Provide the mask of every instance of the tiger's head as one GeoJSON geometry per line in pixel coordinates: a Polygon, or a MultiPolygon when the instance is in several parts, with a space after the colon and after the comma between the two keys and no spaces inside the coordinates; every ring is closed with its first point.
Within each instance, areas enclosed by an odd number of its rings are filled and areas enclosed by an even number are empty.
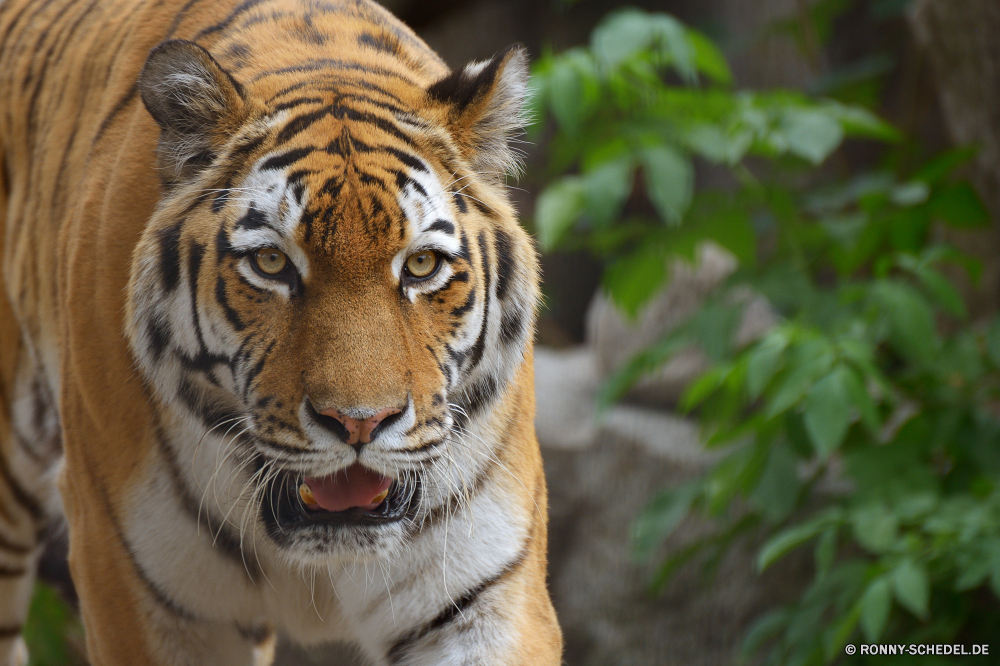
{"type": "Polygon", "coordinates": [[[188,41],[169,41],[152,50],[137,84],[146,108],[161,130],[157,161],[163,186],[160,204],[135,250],[128,293],[127,334],[134,356],[161,411],[161,426],[176,433],[172,446],[191,455],[194,480],[200,487],[227,478],[217,504],[250,507],[279,551],[302,562],[348,554],[389,552],[413,535],[422,517],[441,507],[493,452],[476,428],[504,396],[530,345],[538,293],[537,261],[531,240],[517,224],[502,178],[517,163],[509,141],[520,127],[527,82],[526,57],[520,48],[435,79],[402,69],[382,75],[337,68],[236,80],[203,48],[188,41]]]}

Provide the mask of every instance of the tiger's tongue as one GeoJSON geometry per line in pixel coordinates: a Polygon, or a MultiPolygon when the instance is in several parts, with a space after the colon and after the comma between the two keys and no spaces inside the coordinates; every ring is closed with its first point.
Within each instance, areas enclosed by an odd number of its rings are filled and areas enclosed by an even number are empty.
{"type": "Polygon", "coordinates": [[[379,502],[372,502],[385,492],[392,483],[392,479],[381,475],[356,463],[346,469],[325,477],[318,478],[306,477],[305,482],[312,491],[316,501],[322,509],[333,512],[342,511],[354,507],[359,507],[369,510],[376,508],[379,502]]]}

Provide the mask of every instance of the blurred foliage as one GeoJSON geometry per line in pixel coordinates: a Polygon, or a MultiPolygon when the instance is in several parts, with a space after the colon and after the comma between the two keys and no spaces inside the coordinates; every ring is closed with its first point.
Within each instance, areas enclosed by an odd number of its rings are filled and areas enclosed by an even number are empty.
{"type": "Polygon", "coordinates": [[[830,100],[816,101],[796,92],[735,92],[729,88],[732,78],[724,57],[708,38],[667,16],[632,9],[615,12],[594,31],[590,46],[543,57],[535,68],[535,116],[551,115],[558,127],[550,143],[552,173],[559,174],[539,196],[534,220],[542,249],[586,247],[608,263],[603,285],[617,305],[632,315],[662,287],[667,276],[665,256],[692,256],[699,242],[710,238],[750,265],[757,255],[754,223],[742,201],[720,193],[694,194],[693,156],[728,168],[746,184],[745,194],[760,189],[743,163],[751,156],[818,166],[849,135],[895,141],[898,132],[866,110],[830,100]],[[625,212],[625,205],[638,188],[648,206],[625,212]]]}
{"type": "Polygon", "coordinates": [[[35,588],[24,631],[24,638],[28,648],[30,660],[28,666],[82,666],[86,663],[83,647],[83,628],[76,614],[63,600],[54,589],[39,582],[35,588]]]}
{"type": "MultiPolygon", "coordinates": [[[[963,273],[975,281],[982,266],[942,241],[941,228],[975,229],[991,223],[972,186],[954,174],[973,154],[959,148],[907,172],[887,167],[839,176],[827,160],[848,136],[898,144],[912,141],[863,108],[784,91],[734,92],[725,59],[708,39],[666,15],[627,10],[611,14],[594,32],[589,46],[547,56],[536,66],[537,114],[551,133],[549,184],[538,199],[534,222],[542,248],[587,248],[604,262],[603,286],[620,309],[633,315],[665,286],[670,264],[710,240],[734,253],[742,267],[696,315],[635,358],[603,389],[605,407],[681,349],[698,343],[712,362],[712,368],[688,388],[681,407],[698,413],[708,443],[723,454],[702,478],[657,496],[634,526],[634,545],[640,557],[654,557],[675,528],[692,512],[712,517],[716,530],[662,560],[652,588],[661,592],[681,566],[697,556],[710,570],[741,536],[764,534],[756,561],[761,572],[800,548],[811,548],[816,577],[796,602],[760,618],[745,639],[743,657],[762,654],[767,664],[826,664],[840,659],[846,643],[986,643],[1000,631],[1000,320],[973,323],[953,278],[963,273]],[[732,342],[745,302],[726,297],[735,285],[747,285],[766,297],[780,316],[780,324],[743,349],[732,342]],[[732,186],[695,190],[694,164],[727,170],[732,186]]],[[[815,4],[817,11],[846,5],[833,1],[815,4]]],[[[821,38],[828,27],[821,21],[812,28],[821,38]]],[[[886,12],[902,3],[880,2],[886,12]]]]}

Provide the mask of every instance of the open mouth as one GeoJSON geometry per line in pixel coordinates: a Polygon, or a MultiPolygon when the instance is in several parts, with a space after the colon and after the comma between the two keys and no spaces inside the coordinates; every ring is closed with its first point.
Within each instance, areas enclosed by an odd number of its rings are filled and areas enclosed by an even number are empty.
{"type": "Polygon", "coordinates": [[[290,473],[280,474],[272,483],[270,489],[270,502],[264,504],[264,520],[280,531],[313,526],[377,525],[399,521],[415,506],[418,487],[414,484],[405,484],[356,463],[327,477],[303,477],[290,473]]]}

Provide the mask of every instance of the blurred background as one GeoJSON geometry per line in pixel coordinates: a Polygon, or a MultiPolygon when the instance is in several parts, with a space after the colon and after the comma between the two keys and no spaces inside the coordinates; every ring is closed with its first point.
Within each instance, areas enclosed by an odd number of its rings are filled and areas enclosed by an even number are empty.
{"type": "MultiPolygon", "coordinates": [[[[545,283],[536,354],[538,427],[550,488],[550,588],[564,630],[568,666],[883,663],[901,664],[1000,663],[1000,261],[1000,4],[995,0],[674,0],[623,3],[601,0],[390,0],[384,3],[454,66],[489,57],[515,41],[527,46],[533,58],[533,123],[523,140],[527,173],[510,187],[525,225],[539,240],[545,283]],[[991,644],[988,657],[846,656],[847,644],[991,644]]],[[[80,663],[80,632],[71,612],[49,587],[39,586],[27,633],[36,664],[80,663]]],[[[341,645],[307,652],[281,647],[280,664],[363,664],[341,645]]]]}

